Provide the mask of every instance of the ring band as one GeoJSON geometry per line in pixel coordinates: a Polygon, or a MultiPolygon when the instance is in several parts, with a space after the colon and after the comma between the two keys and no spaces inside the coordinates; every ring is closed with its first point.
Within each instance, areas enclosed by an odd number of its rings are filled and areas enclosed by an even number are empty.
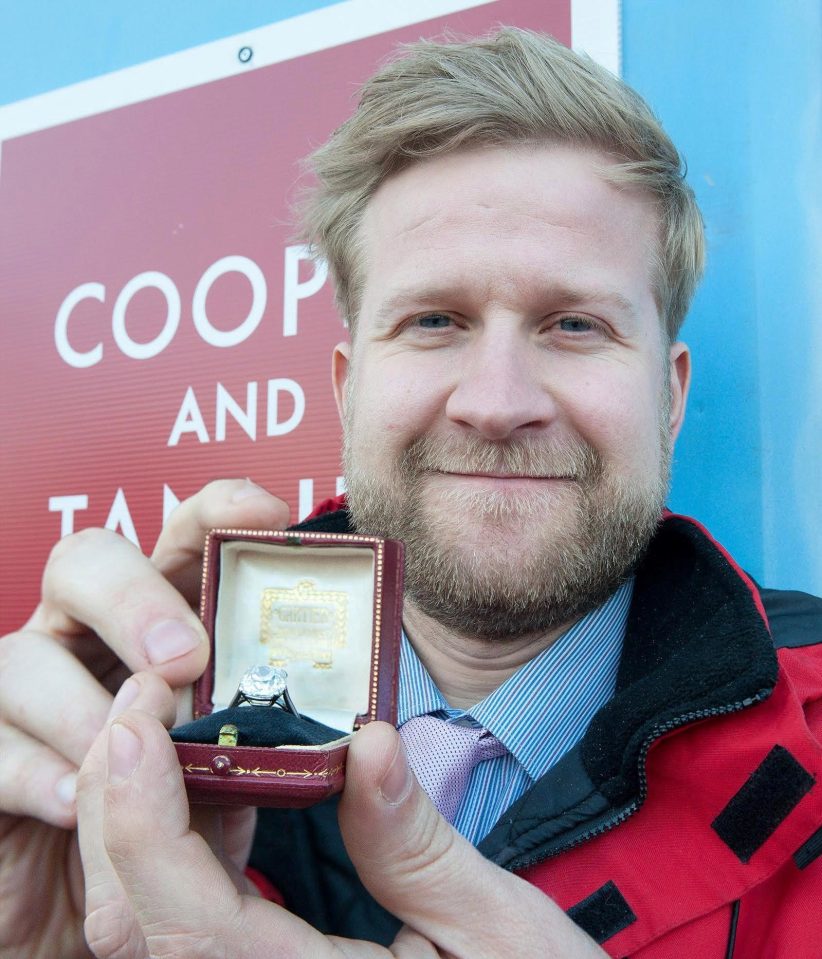
{"type": "Polygon", "coordinates": [[[288,673],[283,669],[266,665],[257,665],[246,671],[241,680],[237,691],[229,707],[245,704],[257,707],[279,707],[299,718],[299,714],[289,694],[286,683],[288,673]]]}

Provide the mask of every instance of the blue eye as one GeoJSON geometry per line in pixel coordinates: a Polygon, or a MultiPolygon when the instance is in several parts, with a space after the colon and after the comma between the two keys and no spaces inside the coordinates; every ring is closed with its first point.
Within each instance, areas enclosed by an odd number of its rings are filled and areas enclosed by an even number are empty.
{"type": "Polygon", "coordinates": [[[419,316],[416,322],[420,327],[428,329],[438,329],[445,328],[451,324],[451,318],[447,315],[439,313],[434,313],[419,316]]]}
{"type": "Polygon", "coordinates": [[[562,318],[559,322],[559,326],[564,332],[579,333],[584,333],[596,329],[596,324],[592,321],[580,316],[568,316],[562,318]]]}

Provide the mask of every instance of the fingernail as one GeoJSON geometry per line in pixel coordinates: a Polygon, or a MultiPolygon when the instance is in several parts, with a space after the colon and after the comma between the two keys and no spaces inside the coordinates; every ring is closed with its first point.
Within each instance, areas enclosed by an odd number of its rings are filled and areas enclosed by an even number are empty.
{"type": "Polygon", "coordinates": [[[116,722],[110,727],[108,741],[108,780],[110,784],[116,785],[128,779],[136,768],[140,760],[142,751],[142,743],[135,733],[129,728],[121,723],[116,722]]]}
{"type": "Polygon", "coordinates": [[[110,708],[108,719],[109,721],[120,715],[135,701],[140,690],[139,684],[132,678],[127,678],[115,696],[110,708]]]}
{"type": "Polygon", "coordinates": [[[202,641],[200,634],[188,625],[179,621],[167,620],[154,625],[144,637],[144,648],[147,656],[152,664],[159,665],[180,657],[190,652],[198,647],[202,641]]]}
{"type": "Polygon", "coordinates": [[[65,775],[58,780],[55,786],[55,792],[60,802],[67,807],[71,807],[75,804],[76,798],[76,788],[77,774],[72,772],[65,775]]]}
{"type": "Polygon", "coordinates": [[[398,805],[407,797],[411,790],[413,783],[413,775],[407,762],[404,747],[402,741],[398,739],[398,745],[393,759],[380,785],[380,792],[384,800],[391,805],[398,805]]]}
{"type": "Polygon", "coordinates": [[[232,503],[236,503],[251,497],[268,493],[262,487],[256,484],[248,478],[246,478],[242,487],[235,491],[231,498],[232,503]]]}

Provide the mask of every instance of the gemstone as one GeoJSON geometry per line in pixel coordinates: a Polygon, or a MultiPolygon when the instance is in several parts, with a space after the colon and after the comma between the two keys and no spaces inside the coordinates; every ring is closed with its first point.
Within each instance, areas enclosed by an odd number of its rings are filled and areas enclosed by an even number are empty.
{"type": "Polygon", "coordinates": [[[266,665],[256,665],[245,673],[240,683],[240,689],[243,694],[250,699],[270,700],[282,694],[286,689],[287,672],[283,669],[266,665]]]}

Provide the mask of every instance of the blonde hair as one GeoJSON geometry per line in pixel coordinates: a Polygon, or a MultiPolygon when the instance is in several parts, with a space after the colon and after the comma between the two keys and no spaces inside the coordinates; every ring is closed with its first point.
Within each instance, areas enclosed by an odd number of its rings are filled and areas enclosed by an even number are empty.
{"type": "Polygon", "coordinates": [[[364,85],[357,110],[309,159],[318,184],[304,196],[300,212],[305,240],[328,262],[335,284],[339,308],[352,330],[355,325],[363,283],[359,227],[367,203],[384,180],[416,162],[467,147],[542,142],[578,144],[606,154],[611,162],[603,165],[602,174],[611,183],[631,185],[652,195],[659,213],[660,229],[655,290],[665,332],[671,341],[677,337],[704,265],[704,230],[694,193],[685,181],[682,158],[644,100],[631,88],[588,57],[573,52],[550,37],[507,27],[490,37],[462,42],[421,42],[405,46],[400,57],[388,63],[364,85]]]}

